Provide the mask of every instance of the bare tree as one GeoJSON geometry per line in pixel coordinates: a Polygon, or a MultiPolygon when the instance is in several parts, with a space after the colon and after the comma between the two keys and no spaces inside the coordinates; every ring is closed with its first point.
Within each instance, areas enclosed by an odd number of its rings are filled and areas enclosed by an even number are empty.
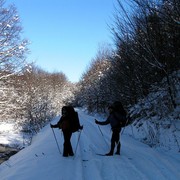
{"type": "Polygon", "coordinates": [[[24,39],[22,41],[21,37],[22,29],[19,17],[16,10],[15,6],[11,5],[10,5],[6,8],[4,4],[5,4],[4,0],[0,0],[0,79],[4,78],[9,77],[9,75],[19,72],[20,72],[25,65],[25,53],[26,53],[28,49],[27,48],[28,41],[24,39]]]}
{"type": "Polygon", "coordinates": [[[161,81],[165,76],[167,80],[167,91],[169,92],[170,102],[174,108],[176,105],[174,98],[174,84],[170,77],[171,73],[179,69],[180,65],[179,59],[180,55],[179,42],[174,40],[179,38],[180,34],[178,21],[179,17],[178,8],[179,10],[179,5],[178,1],[169,0],[165,1],[148,0],[134,0],[128,1],[132,11],[130,12],[121,1],[117,0],[117,5],[114,24],[112,31],[117,49],[115,60],[116,67],[114,68],[116,80],[121,87],[127,87],[120,93],[129,92],[129,94],[124,94],[124,97],[134,97],[138,99],[147,95],[152,85],[161,81]],[[130,83],[129,87],[124,84],[123,79],[126,79],[130,83]]]}
{"type": "Polygon", "coordinates": [[[112,50],[107,46],[104,45],[99,47],[96,57],[92,59],[91,63],[85,73],[82,75],[81,80],[79,84],[80,89],[79,94],[79,103],[82,105],[86,105],[89,111],[96,111],[98,112],[103,111],[104,107],[106,106],[108,101],[107,97],[104,92],[105,92],[105,86],[108,84],[103,84],[102,81],[111,67],[110,55],[112,54],[112,50]]]}
{"type": "Polygon", "coordinates": [[[16,82],[15,80],[18,75],[25,67],[25,55],[28,50],[27,48],[28,42],[28,41],[24,39],[23,41],[21,38],[22,28],[21,26],[19,17],[16,10],[15,6],[11,5],[10,4],[7,8],[5,5],[5,1],[4,0],[0,0],[0,99],[1,119],[12,118],[13,115],[15,115],[14,110],[18,109],[19,95],[16,89],[15,84],[16,86],[16,82]]]}
{"type": "Polygon", "coordinates": [[[62,73],[49,73],[38,67],[34,66],[28,71],[24,71],[22,75],[18,76],[16,80],[16,90],[19,94],[20,98],[19,109],[16,110],[16,114],[19,124],[24,127],[24,129],[28,130],[34,133],[38,132],[51,118],[60,113],[60,110],[63,105],[64,101],[70,96],[67,92],[71,91],[67,88],[68,82],[66,76],[62,73]]]}

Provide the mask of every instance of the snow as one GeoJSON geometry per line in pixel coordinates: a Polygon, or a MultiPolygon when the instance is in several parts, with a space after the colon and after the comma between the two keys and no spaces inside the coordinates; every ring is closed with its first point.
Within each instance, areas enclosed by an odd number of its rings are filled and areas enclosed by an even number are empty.
{"type": "Polygon", "coordinates": [[[23,144],[23,139],[20,133],[15,128],[14,123],[9,123],[4,122],[0,123],[0,140],[1,144],[13,146],[11,145],[19,144],[17,145],[22,144],[23,144]]]}
{"type": "Polygon", "coordinates": [[[0,129],[4,129],[2,130],[5,131],[5,132],[11,130],[13,130],[13,124],[11,123],[12,124],[3,123],[0,125],[0,129]]]}
{"type": "MultiPolygon", "coordinates": [[[[49,125],[43,128],[33,139],[31,145],[25,148],[0,165],[0,174],[1,180],[41,180],[39,179],[48,180],[50,179],[55,180],[90,180],[94,179],[99,180],[115,180],[119,179],[124,180],[157,180],[176,180],[180,179],[180,157],[178,152],[165,151],[161,149],[150,148],[150,147],[136,140],[124,133],[121,135],[121,155],[107,156],[100,156],[96,153],[101,153],[103,154],[108,152],[110,147],[111,130],[109,125],[105,126],[100,126],[103,136],[102,135],[94,121],[96,117],[87,115],[84,111],[78,110],[80,121],[84,127],[81,134],[75,157],[62,157],[63,141],[63,137],[61,131],[58,129],[54,129],[61,151],[61,155],[59,152],[53,134],[52,130],[49,125]]],[[[73,134],[71,141],[74,151],[75,151],[80,131],[73,134]]],[[[58,117],[53,119],[52,123],[56,123],[58,121],[58,117]]]]}

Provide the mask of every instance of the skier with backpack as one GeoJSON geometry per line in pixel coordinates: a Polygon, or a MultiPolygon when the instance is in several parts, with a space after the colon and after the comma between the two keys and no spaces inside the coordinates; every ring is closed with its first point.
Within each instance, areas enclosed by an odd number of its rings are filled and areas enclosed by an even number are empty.
{"type": "Polygon", "coordinates": [[[110,124],[111,126],[112,132],[111,143],[111,147],[110,151],[106,154],[104,155],[108,156],[112,156],[114,153],[115,144],[117,147],[117,149],[115,154],[120,155],[120,147],[121,149],[120,136],[121,128],[125,126],[126,126],[126,122],[127,118],[126,119],[127,114],[124,108],[123,107],[122,103],[118,101],[117,101],[108,107],[109,113],[109,114],[108,118],[104,121],[99,121],[95,119],[95,123],[101,125],[105,125],[110,124]]]}
{"type": "Polygon", "coordinates": [[[50,124],[50,127],[53,128],[57,128],[62,129],[63,134],[64,138],[64,144],[63,155],[64,157],[73,156],[74,154],[71,143],[70,138],[71,140],[72,133],[83,129],[83,126],[80,126],[78,114],[74,109],[72,106],[63,106],[62,109],[62,115],[59,121],[54,125],[50,124]]]}

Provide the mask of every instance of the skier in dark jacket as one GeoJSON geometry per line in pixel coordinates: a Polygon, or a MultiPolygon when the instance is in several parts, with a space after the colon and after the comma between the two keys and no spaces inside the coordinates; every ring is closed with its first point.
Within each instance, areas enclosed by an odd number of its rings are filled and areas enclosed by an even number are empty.
{"type": "Polygon", "coordinates": [[[125,117],[123,116],[126,116],[126,112],[123,107],[121,103],[118,101],[119,102],[114,102],[114,104],[108,107],[109,113],[109,115],[106,121],[101,122],[95,119],[95,123],[101,125],[105,125],[110,124],[111,126],[112,131],[111,144],[111,148],[109,153],[108,153],[104,155],[111,156],[112,156],[114,152],[115,145],[117,144],[117,149],[115,154],[121,155],[120,154],[120,149],[121,145],[120,140],[121,124],[121,123],[120,119],[125,117]],[[118,107],[116,106],[117,104],[118,106],[118,107]]]}
{"type": "MultiPolygon", "coordinates": [[[[57,124],[54,125],[50,124],[51,128],[57,128],[62,129],[63,134],[64,138],[64,143],[63,156],[65,157],[72,156],[74,155],[72,147],[70,140],[72,135],[72,130],[71,123],[70,123],[72,118],[73,118],[75,112],[76,117],[77,116],[78,116],[77,112],[74,111],[73,107],[69,106],[63,106],[62,109],[62,115],[60,119],[57,124]]],[[[79,125],[80,126],[79,129],[82,129],[83,127],[79,125]]]]}

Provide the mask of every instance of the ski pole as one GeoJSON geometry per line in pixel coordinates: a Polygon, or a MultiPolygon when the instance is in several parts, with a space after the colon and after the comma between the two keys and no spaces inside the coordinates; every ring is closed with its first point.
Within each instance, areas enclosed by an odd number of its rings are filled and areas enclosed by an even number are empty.
{"type": "Polygon", "coordinates": [[[55,133],[53,129],[54,128],[51,128],[56,142],[60,155],[61,153],[57,140],[55,133]]]}
{"type": "Polygon", "coordinates": [[[105,142],[108,147],[109,147],[108,143],[107,143],[103,134],[99,125],[98,126],[99,130],[101,134],[102,135],[105,142]]]}
{"type": "Polygon", "coordinates": [[[82,130],[81,129],[78,137],[78,140],[76,146],[74,156],[75,157],[77,149],[79,142],[82,130]]]}

